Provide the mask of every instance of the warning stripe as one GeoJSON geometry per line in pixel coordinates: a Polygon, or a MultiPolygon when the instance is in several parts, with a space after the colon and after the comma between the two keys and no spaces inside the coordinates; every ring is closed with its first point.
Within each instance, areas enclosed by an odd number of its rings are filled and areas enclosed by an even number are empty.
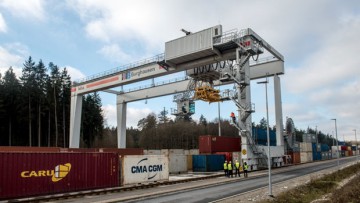
{"type": "Polygon", "coordinates": [[[104,84],[111,82],[116,81],[119,79],[119,76],[117,76],[110,78],[106,79],[96,82],[86,85],[86,88],[90,88],[96,86],[104,84]]]}

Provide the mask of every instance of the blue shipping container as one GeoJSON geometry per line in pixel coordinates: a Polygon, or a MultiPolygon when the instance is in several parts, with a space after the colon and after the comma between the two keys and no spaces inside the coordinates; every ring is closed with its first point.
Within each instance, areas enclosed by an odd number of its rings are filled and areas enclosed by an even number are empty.
{"type": "Polygon", "coordinates": [[[312,151],[315,152],[317,151],[317,147],[316,143],[312,143],[312,151]]]}
{"type": "Polygon", "coordinates": [[[344,141],[338,141],[338,145],[340,146],[341,145],[342,146],[346,144],[344,141]]]}
{"type": "Polygon", "coordinates": [[[329,146],[326,144],[321,144],[321,150],[322,152],[326,152],[330,150],[329,146]]]}
{"type": "Polygon", "coordinates": [[[193,155],[193,171],[196,172],[205,172],[218,171],[223,170],[223,165],[225,161],[225,156],[223,155],[193,155]]]}
{"type": "Polygon", "coordinates": [[[313,151],[313,161],[317,161],[322,159],[322,157],[321,152],[313,151]]]}
{"type": "MultiPolygon", "coordinates": [[[[260,145],[267,145],[267,131],[266,129],[256,128],[252,128],[252,135],[255,142],[256,143],[260,145]]],[[[276,146],[276,131],[273,130],[269,130],[270,144],[270,146],[276,146]]]]}

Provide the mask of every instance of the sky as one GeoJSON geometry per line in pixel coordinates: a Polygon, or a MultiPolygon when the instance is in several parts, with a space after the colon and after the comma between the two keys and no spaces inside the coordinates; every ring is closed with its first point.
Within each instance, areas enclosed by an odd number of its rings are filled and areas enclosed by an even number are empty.
{"type": "MultiPolygon", "coordinates": [[[[285,74],[281,76],[283,119],[285,123],[287,117],[292,118],[297,129],[316,128],[324,133],[335,134],[335,122],[331,119],[336,118],[339,140],[355,140],[355,128],[360,139],[360,4],[358,0],[293,0],[246,1],[240,0],[151,0],[124,0],[120,1],[110,0],[0,0],[0,71],[2,75],[11,65],[19,77],[25,60],[30,56],[37,62],[41,60],[46,64],[52,62],[57,65],[68,69],[73,80],[76,80],[159,54],[164,52],[166,42],[183,36],[182,28],[194,32],[221,24],[224,30],[251,28],[284,56],[285,62],[285,74]]],[[[151,113],[159,114],[164,108],[169,111],[177,106],[172,100],[172,96],[134,102],[127,105],[127,126],[136,127],[139,120],[151,113]]],[[[266,117],[265,88],[252,80],[251,87],[251,98],[257,111],[252,115],[253,122],[258,123],[262,117],[266,117]]],[[[108,93],[100,93],[107,126],[116,126],[116,96],[108,93]]],[[[218,117],[218,104],[196,101],[196,113],[192,117],[197,120],[203,114],[207,120],[212,121],[218,117]]],[[[271,79],[268,87],[269,109],[269,126],[275,125],[273,82],[271,79]]],[[[230,102],[224,102],[219,105],[222,119],[229,119],[230,111],[236,111],[235,105],[230,102]]],[[[150,82],[146,81],[139,85],[145,85],[150,82]]],[[[179,73],[176,77],[185,74],[179,73]]]]}

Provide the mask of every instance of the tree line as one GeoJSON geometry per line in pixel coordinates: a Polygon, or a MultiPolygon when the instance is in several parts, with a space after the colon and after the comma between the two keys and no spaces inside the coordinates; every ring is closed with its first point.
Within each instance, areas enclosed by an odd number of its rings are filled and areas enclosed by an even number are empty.
{"type": "MultiPolygon", "coordinates": [[[[61,68],[51,62],[47,66],[40,60],[36,64],[30,56],[23,64],[21,76],[16,76],[12,67],[7,70],[2,77],[0,73],[0,145],[5,146],[29,146],[68,147],[69,139],[71,79],[66,68],[61,68]]],[[[81,131],[83,145],[90,147],[96,136],[101,136],[103,128],[103,118],[101,110],[101,101],[97,92],[83,97],[83,111],[81,131]]]]}
{"type": "MultiPolygon", "coordinates": [[[[36,64],[30,56],[23,64],[21,76],[16,76],[11,66],[2,77],[0,73],[0,146],[32,146],[69,147],[70,102],[71,94],[71,79],[66,68],[61,68],[51,62],[47,66],[40,60],[36,64]]],[[[198,139],[200,135],[219,135],[219,119],[208,122],[202,114],[198,122],[188,119],[173,120],[169,118],[168,113],[165,109],[157,115],[152,113],[139,120],[137,128],[126,128],[127,140],[126,147],[131,148],[160,149],[167,148],[182,148],[187,149],[198,148],[198,139]]],[[[117,127],[105,127],[100,95],[96,92],[83,96],[80,138],[80,147],[117,147],[117,127]]],[[[238,136],[238,130],[226,119],[220,119],[221,131],[221,136],[238,136]]],[[[318,134],[319,142],[332,145],[333,139],[319,131],[318,134]]],[[[267,122],[264,117],[259,124],[252,123],[253,127],[266,129],[267,122]]],[[[296,129],[296,141],[302,141],[302,136],[306,131],[296,129]]],[[[315,134],[315,130],[308,128],[307,133],[315,134]]],[[[276,130],[274,125],[270,130],[276,130]]]]}

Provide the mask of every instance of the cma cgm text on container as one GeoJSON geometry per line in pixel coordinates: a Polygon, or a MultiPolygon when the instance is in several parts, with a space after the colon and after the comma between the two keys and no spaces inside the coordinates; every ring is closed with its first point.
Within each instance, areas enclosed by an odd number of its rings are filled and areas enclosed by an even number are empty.
{"type": "Polygon", "coordinates": [[[122,185],[133,184],[148,182],[164,180],[169,180],[169,160],[168,156],[164,155],[127,155],[122,158],[121,179],[122,185]]]}

